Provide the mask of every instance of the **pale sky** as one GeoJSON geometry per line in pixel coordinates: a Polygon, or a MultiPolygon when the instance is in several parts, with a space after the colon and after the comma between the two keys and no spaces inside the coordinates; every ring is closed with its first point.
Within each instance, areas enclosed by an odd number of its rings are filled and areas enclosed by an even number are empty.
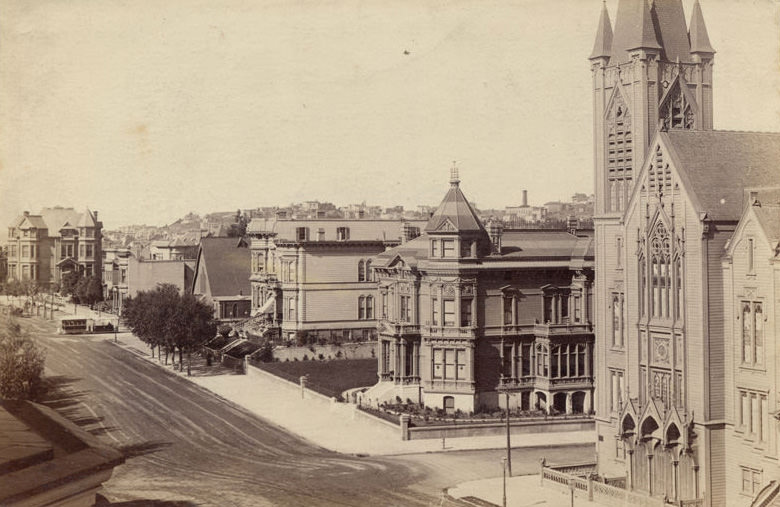
{"type": "MultiPolygon", "coordinates": [[[[188,213],[286,204],[304,200],[391,205],[438,204],[446,191],[452,161],[457,160],[464,194],[481,208],[520,204],[521,189],[528,189],[530,204],[568,198],[575,192],[593,193],[591,77],[587,58],[593,45],[602,0],[415,1],[411,0],[265,1],[219,0],[0,0],[0,230],[22,211],[57,205],[98,210],[107,230],[131,223],[166,224],[188,213]]],[[[780,131],[779,2],[771,0],[700,0],[715,54],[715,128],[735,130],[780,131]]],[[[618,0],[606,2],[614,26],[618,0]]],[[[687,22],[694,0],[684,0],[687,22]]]]}

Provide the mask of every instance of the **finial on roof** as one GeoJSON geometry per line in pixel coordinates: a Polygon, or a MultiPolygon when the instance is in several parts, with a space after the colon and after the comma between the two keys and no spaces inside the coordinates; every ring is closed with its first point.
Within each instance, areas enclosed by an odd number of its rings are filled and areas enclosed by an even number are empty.
{"type": "Polygon", "coordinates": [[[460,181],[459,178],[459,174],[458,169],[456,163],[456,161],[453,161],[453,165],[451,169],[451,171],[450,184],[454,186],[458,186],[460,181]]]}

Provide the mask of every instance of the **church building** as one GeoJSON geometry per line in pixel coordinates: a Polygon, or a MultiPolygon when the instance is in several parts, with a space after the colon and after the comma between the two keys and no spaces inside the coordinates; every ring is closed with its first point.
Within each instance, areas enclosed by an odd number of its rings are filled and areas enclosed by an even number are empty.
{"type": "Polygon", "coordinates": [[[778,495],[778,441],[780,437],[777,334],[779,267],[777,206],[780,186],[780,134],[713,130],[713,55],[699,0],[694,1],[690,23],[686,24],[681,0],[619,0],[614,30],[604,5],[590,62],[593,77],[596,254],[595,351],[598,474],[648,497],[648,502],[685,501],[687,505],[746,505],[778,495]]]}

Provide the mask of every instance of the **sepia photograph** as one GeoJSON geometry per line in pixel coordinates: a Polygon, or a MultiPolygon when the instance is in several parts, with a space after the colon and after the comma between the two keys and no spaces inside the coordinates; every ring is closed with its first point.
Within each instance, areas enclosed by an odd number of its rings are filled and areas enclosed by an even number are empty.
{"type": "Polygon", "coordinates": [[[780,507],[780,0],[325,0],[0,0],[0,427],[0,506],[191,507],[199,506],[586,507],[780,507]]]}

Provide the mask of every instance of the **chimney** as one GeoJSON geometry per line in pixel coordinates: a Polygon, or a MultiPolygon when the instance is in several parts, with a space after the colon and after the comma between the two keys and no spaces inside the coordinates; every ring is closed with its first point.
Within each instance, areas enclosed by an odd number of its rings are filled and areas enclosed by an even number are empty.
{"type": "Polygon", "coordinates": [[[404,220],[401,226],[401,242],[405,243],[419,236],[419,228],[411,225],[411,224],[404,220]]]}
{"type": "Polygon", "coordinates": [[[572,235],[576,235],[578,225],[578,221],[577,217],[573,215],[569,215],[567,218],[567,226],[566,224],[567,229],[572,235]]]}
{"type": "Polygon", "coordinates": [[[490,239],[492,247],[492,253],[499,254],[501,253],[501,248],[503,229],[503,223],[492,216],[487,225],[487,229],[490,239]]]}
{"type": "Polygon", "coordinates": [[[527,207],[528,206],[527,199],[527,190],[522,190],[522,205],[523,207],[527,207]]]}
{"type": "Polygon", "coordinates": [[[95,211],[93,212],[95,221],[98,222],[98,211],[95,211]]]}

